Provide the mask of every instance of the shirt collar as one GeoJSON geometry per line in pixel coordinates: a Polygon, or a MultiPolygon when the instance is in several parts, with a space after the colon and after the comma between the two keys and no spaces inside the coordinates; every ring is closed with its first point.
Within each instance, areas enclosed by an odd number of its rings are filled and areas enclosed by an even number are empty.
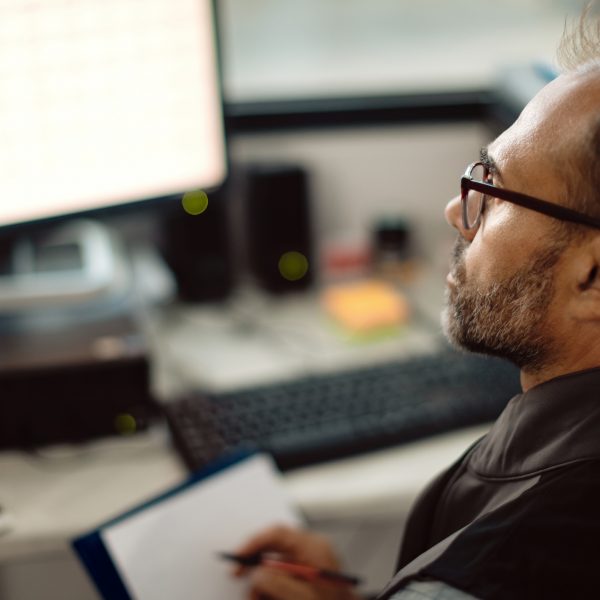
{"type": "Polygon", "coordinates": [[[559,376],[512,398],[487,435],[471,454],[467,467],[478,476],[491,479],[516,479],[532,476],[570,463],[587,459],[600,459],[600,368],[559,376]]]}

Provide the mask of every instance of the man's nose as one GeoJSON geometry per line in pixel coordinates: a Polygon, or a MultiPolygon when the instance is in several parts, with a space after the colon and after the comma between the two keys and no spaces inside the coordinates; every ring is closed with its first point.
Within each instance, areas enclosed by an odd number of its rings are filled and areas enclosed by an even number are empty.
{"type": "Polygon", "coordinates": [[[475,235],[477,228],[465,229],[462,219],[462,209],[460,196],[457,196],[449,201],[445,208],[445,217],[448,223],[455,228],[464,239],[471,241],[475,235]]]}

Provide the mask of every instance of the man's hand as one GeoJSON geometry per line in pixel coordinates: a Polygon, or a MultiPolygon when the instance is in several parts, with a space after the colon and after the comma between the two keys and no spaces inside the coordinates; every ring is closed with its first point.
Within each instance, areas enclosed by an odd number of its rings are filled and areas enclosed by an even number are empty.
{"type": "MultiPolygon", "coordinates": [[[[284,526],[275,526],[257,534],[236,550],[236,554],[248,555],[260,552],[274,552],[280,554],[282,559],[331,570],[339,570],[340,566],[330,542],[323,536],[284,526]]],[[[252,570],[250,581],[250,600],[358,600],[358,596],[347,586],[321,581],[307,581],[276,568],[258,567],[252,570]]],[[[247,574],[250,569],[243,567],[237,567],[234,575],[241,576],[247,574]]]]}

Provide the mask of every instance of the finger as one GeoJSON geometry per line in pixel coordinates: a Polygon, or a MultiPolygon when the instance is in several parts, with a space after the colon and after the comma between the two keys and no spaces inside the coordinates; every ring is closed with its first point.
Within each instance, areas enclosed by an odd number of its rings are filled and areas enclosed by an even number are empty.
{"type": "Polygon", "coordinates": [[[317,592],[311,584],[295,578],[286,573],[275,569],[263,568],[257,568],[252,575],[251,579],[252,593],[259,597],[265,596],[272,600],[318,600],[317,592]]]}
{"type": "Polygon", "coordinates": [[[275,551],[285,553],[293,553],[304,538],[306,534],[300,530],[283,525],[276,525],[260,532],[248,540],[242,545],[236,549],[236,553],[241,554],[252,554],[263,551],[275,551]]]}
{"type": "MultiPolygon", "coordinates": [[[[248,555],[260,552],[271,551],[290,554],[290,550],[296,546],[301,535],[300,530],[283,525],[275,525],[264,530],[253,536],[242,545],[235,550],[235,554],[248,555]]],[[[237,577],[246,575],[254,568],[241,565],[236,565],[232,571],[232,574],[237,577]]]]}
{"type": "MultiPolygon", "coordinates": [[[[329,540],[325,536],[304,530],[283,525],[279,525],[264,530],[251,538],[243,545],[239,547],[237,551],[242,554],[253,554],[259,552],[275,552],[283,554],[287,560],[302,562],[316,566],[335,570],[339,568],[339,562],[329,540]]],[[[246,571],[242,569],[238,572],[242,575],[246,571]]]]}

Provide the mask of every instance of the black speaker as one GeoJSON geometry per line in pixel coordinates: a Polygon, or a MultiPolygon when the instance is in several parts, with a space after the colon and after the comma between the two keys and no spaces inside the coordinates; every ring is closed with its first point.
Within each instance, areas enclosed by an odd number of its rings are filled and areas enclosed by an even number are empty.
{"type": "Polygon", "coordinates": [[[176,280],[180,299],[191,302],[213,301],[225,298],[232,291],[234,280],[228,211],[228,190],[222,190],[207,197],[205,210],[196,214],[187,211],[180,203],[161,217],[161,251],[176,280]]]}
{"type": "Polygon", "coordinates": [[[249,267],[259,284],[269,292],[278,293],[306,289],[313,283],[315,276],[315,267],[313,257],[308,180],[305,170],[296,165],[267,164],[250,166],[247,170],[247,188],[245,212],[246,217],[249,267]]]}

